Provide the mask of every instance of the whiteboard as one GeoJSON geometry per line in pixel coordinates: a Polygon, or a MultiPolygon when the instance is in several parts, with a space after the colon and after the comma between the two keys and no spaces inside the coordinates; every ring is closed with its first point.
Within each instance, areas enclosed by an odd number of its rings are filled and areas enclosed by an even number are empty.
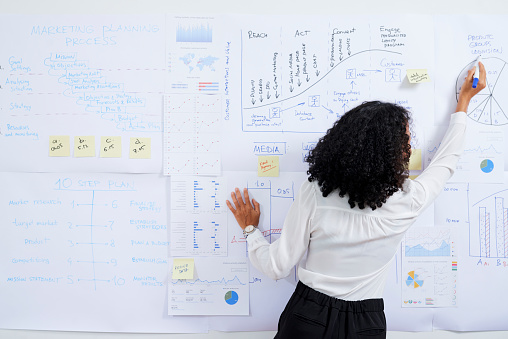
{"type": "MultiPolygon", "coordinates": [[[[141,163],[141,165],[139,163],[132,165],[132,170],[130,164],[131,162],[126,159],[120,159],[120,161],[124,160],[127,165],[127,171],[130,172],[148,172],[159,173],[161,165],[162,164],[152,163],[156,161],[157,161],[155,156],[154,159],[150,160],[145,163],[141,163]],[[142,167],[140,169],[139,166],[141,166],[142,167]]],[[[289,168],[293,168],[297,170],[301,170],[301,167],[297,167],[302,165],[300,160],[296,154],[296,156],[293,154],[296,160],[290,161],[293,165],[289,168]]],[[[97,165],[91,164],[85,164],[85,168],[87,169],[91,168],[90,171],[94,172],[92,171],[98,172],[103,171],[100,167],[104,164],[99,164],[99,167],[98,167],[93,167],[97,165]]],[[[247,168],[238,168],[232,167],[236,165],[234,164],[228,164],[227,162],[223,164],[224,168],[229,168],[231,165],[231,169],[235,171],[242,170],[247,170],[251,167],[247,168]]],[[[427,110],[432,110],[433,108],[432,109],[433,104],[428,102],[426,103],[417,103],[415,106],[421,107],[419,106],[421,105],[425,107],[425,105],[429,105],[429,109],[427,110]]],[[[161,67],[167,67],[167,64],[165,65],[166,60],[163,57],[161,62],[159,59],[159,65],[161,65],[161,67]]],[[[71,159],[71,161],[80,160],[86,160],[84,161],[91,160],[101,160],[99,159],[71,159]]],[[[247,144],[252,144],[256,138],[252,138],[253,140],[248,141],[247,144]]],[[[155,155],[158,151],[160,154],[160,150],[154,149],[152,151],[155,155]]],[[[159,108],[155,107],[154,109],[160,109],[162,106],[162,102],[159,102],[159,108]]],[[[162,144],[162,142],[160,141],[155,141],[154,144],[158,144],[156,143],[162,144]]],[[[227,144],[232,144],[226,139],[227,140],[223,142],[227,144]]],[[[73,167],[80,167],[84,164],[80,163],[79,164],[79,165],[73,167]]],[[[124,138],[128,138],[131,136],[127,133],[127,136],[124,138]]],[[[246,162],[241,162],[244,164],[248,161],[249,158],[247,158],[246,162]]],[[[101,134],[103,134],[107,132],[101,133],[99,132],[98,137],[101,134]]],[[[293,284],[292,282],[288,281],[289,285],[293,284]]],[[[73,134],[77,134],[80,132],[73,133],[69,132],[69,133],[73,134]]],[[[243,178],[244,182],[248,182],[249,181],[244,179],[243,178]]],[[[62,162],[62,164],[66,164],[68,162],[62,162]]],[[[278,140],[277,140],[274,142],[282,142],[278,140]]],[[[119,164],[115,167],[121,166],[121,164],[119,164]]],[[[42,178],[46,175],[41,175],[42,178]]],[[[155,20],[159,22],[160,19],[155,20]]],[[[254,155],[252,155],[251,155],[247,157],[251,157],[254,155]]],[[[149,19],[152,20],[153,16],[149,19]]],[[[289,137],[289,142],[291,142],[290,138],[289,137]]],[[[427,120],[425,119],[421,119],[425,121],[427,120]]],[[[58,164],[58,167],[60,167],[60,164],[58,164]]],[[[75,170],[72,167],[71,170],[75,170]]],[[[49,183],[52,180],[48,180],[49,183]]],[[[120,131],[122,132],[126,132],[127,131],[120,131]]],[[[44,159],[41,161],[44,162],[44,159]]],[[[309,142],[313,142],[311,141],[309,140],[309,142]]],[[[117,160],[119,159],[115,159],[113,160],[117,160]]],[[[99,176],[103,176],[101,175],[99,174],[99,176]]],[[[281,303],[283,303],[282,301],[281,299],[281,303]]],[[[428,52],[431,54],[433,53],[428,52]]],[[[428,67],[431,68],[431,66],[428,67]]],[[[416,94],[415,97],[417,96],[416,94]]],[[[103,180],[98,180],[101,181],[103,180]]],[[[241,181],[243,180],[238,180],[241,181]]]]}

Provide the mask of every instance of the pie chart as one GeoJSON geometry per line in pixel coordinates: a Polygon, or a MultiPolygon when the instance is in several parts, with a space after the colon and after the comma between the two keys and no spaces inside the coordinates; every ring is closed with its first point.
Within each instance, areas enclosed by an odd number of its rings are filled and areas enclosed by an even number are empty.
{"type": "Polygon", "coordinates": [[[239,296],[238,295],[235,291],[228,291],[225,295],[225,300],[227,304],[232,305],[236,304],[238,301],[239,296]]]}
{"type": "MultiPolygon", "coordinates": [[[[508,93],[508,70],[507,63],[502,59],[495,57],[488,57],[480,59],[487,71],[487,87],[472,98],[467,113],[469,118],[481,124],[498,126],[508,124],[508,96],[504,93],[508,93]]],[[[475,61],[472,61],[463,68],[457,79],[456,86],[456,95],[457,101],[460,92],[460,88],[468,71],[475,65],[475,61]]]]}
{"type": "Polygon", "coordinates": [[[480,168],[484,173],[488,173],[492,172],[494,168],[494,164],[492,160],[488,159],[483,159],[480,164],[480,168]]]}
{"type": "Polygon", "coordinates": [[[423,280],[419,279],[418,274],[414,274],[416,273],[414,271],[410,271],[406,280],[406,284],[408,287],[417,288],[422,286],[424,282],[423,280]]]}

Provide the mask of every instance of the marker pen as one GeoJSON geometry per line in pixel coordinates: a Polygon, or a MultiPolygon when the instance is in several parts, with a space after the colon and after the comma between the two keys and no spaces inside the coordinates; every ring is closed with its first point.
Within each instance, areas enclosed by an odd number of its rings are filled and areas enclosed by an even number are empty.
{"type": "Polygon", "coordinates": [[[476,88],[479,81],[479,72],[480,74],[479,67],[479,61],[481,60],[481,56],[480,54],[476,60],[476,69],[474,74],[472,88],[476,88]]]}

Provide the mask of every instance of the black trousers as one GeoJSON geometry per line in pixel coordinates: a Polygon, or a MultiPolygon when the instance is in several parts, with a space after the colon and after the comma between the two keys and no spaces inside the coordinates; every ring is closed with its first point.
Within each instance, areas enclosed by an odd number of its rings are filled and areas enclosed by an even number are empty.
{"type": "Polygon", "coordinates": [[[278,332],[274,339],[299,339],[338,338],[359,339],[363,338],[376,339],[386,338],[386,323],[383,299],[371,299],[356,301],[346,301],[328,296],[309,287],[299,281],[296,289],[280,317],[278,325],[278,332]]]}

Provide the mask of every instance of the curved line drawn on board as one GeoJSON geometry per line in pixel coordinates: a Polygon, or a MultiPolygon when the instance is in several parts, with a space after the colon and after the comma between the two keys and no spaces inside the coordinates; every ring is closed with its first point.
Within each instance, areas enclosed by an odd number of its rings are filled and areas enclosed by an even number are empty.
{"type": "MultiPolygon", "coordinates": [[[[269,99],[265,96],[263,101],[257,95],[263,91],[268,95],[273,88],[268,89],[271,80],[263,78],[258,74],[259,80],[250,79],[242,71],[242,132],[261,132],[318,133],[325,131],[331,120],[335,121],[351,108],[355,107],[370,90],[372,79],[387,85],[401,83],[403,79],[401,66],[379,66],[384,69],[373,69],[375,64],[382,65],[383,55],[399,56],[403,53],[381,49],[369,49],[353,53],[334,64],[329,70],[308,75],[303,82],[299,79],[284,82],[277,85],[276,95],[271,95],[269,99]],[[340,69],[345,73],[340,75],[340,82],[336,84],[327,84],[325,89],[318,86],[329,80],[333,72],[337,73],[340,69]]],[[[281,79],[287,77],[287,73],[282,72],[278,75],[281,79]]],[[[242,53],[242,67],[247,64],[242,53]]],[[[290,78],[293,71],[289,69],[288,73],[290,78]]]]}

